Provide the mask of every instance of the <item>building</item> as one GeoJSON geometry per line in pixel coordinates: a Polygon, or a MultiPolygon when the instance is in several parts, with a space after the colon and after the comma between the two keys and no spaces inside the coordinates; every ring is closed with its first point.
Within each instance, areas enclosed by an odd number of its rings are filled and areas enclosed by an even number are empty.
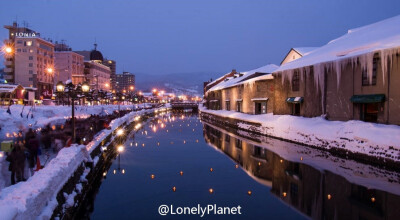
{"type": "Polygon", "coordinates": [[[211,88],[222,82],[227,78],[229,77],[233,77],[237,73],[235,69],[232,70],[232,71],[213,81],[212,82],[212,78],[210,81],[206,82],[203,83],[204,94],[206,94],[207,91],[211,88]]]}
{"type": "Polygon", "coordinates": [[[112,87],[117,91],[121,92],[126,91],[133,91],[135,87],[135,75],[131,73],[127,72],[123,72],[122,74],[116,74],[116,78],[115,87],[112,87]]]}
{"type": "Polygon", "coordinates": [[[64,82],[71,79],[74,85],[81,84],[85,81],[84,68],[84,56],[74,52],[72,50],[69,46],[64,43],[60,43],[56,42],[55,47],[55,66],[54,64],[55,71],[54,84],[60,81],[64,82]]]}
{"type": "Polygon", "coordinates": [[[219,110],[224,109],[224,110],[241,112],[251,114],[259,114],[272,113],[273,109],[274,98],[273,77],[271,73],[279,67],[273,64],[270,64],[253,70],[240,73],[236,72],[233,76],[227,77],[221,82],[208,90],[206,94],[207,105],[212,109],[219,110]]]}
{"type": "Polygon", "coordinates": [[[82,55],[84,60],[84,70],[85,80],[90,84],[91,88],[96,89],[100,89],[104,90],[109,91],[111,90],[110,83],[111,71],[110,67],[103,64],[104,60],[103,56],[101,52],[97,50],[97,44],[94,44],[95,48],[91,51],[75,51],[75,53],[82,55]]]}
{"type": "Polygon", "coordinates": [[[98,90],[110,91],[110,76],[111,72],[110,68],[97,62],[93,60],[89,61],[85,61],[84,63],[85,67],[85,74],[86,80],[89,84],[91,88],[98,90]]]}
{"type": "Polygon", "coordinates": [[[284,64],[273,74],[275,78],[275,105],[274,114],[291,114],[312,117],[323,115],[330,120],[360,120],[372,122],[400,125],[400,115],[396,113],[400,112],[400,89],[397,85],[400,81],[400,41],[398,37],[400,33],[400,29],[394,27],[400,26],[400,15],[385,20],[349,31],[344,35],[315,50],[299,59],[284,64]]]}
{"type": "Polygon", "coordinates": [[[11,47],[11,53],[5,55],[5,79],[10,83],[19,84],[25,87],[35,87],[38,89],[37,94],[37,98],[45,99],[49,99],[52,97],[54,78],[54,45],[51,41],[40,38],[40,34],[28,28],[24,28],[18,27],[17,23],[13,23],[13,26],[5,26],[5,28],[9,30],[9,39],[5,41],[5,45],[11,47]]]}
{"type": "Polygon", "coordinates": [[[296,60],[310,53],[314,50],[318,48],[316,47],[299,47],[295,48],[291,48],[287,54],[281,62],[280,66],[286,63],[290,62],[294,60],[296,60]]]}
{"type": "Polygon", "coordinates": [[[114,60],[104,59],[103,64],[109,67],[111,71],[110,80],[111,84],[110,85],[112,90],[116,89],[116,61],[114,60]]]}

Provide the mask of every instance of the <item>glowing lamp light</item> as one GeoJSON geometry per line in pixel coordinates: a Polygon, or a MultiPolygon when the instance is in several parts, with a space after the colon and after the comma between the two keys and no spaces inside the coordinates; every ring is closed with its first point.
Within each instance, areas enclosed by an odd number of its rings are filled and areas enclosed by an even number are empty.
{"type": "Polygon", "coordinates": [[[119,136],[120,136],[124,134],[124,130],[122,129],[118,129],[116,133],[118,137],[119,136]]]}
{"type": "Polygon", "coordinates": [[[214,191],[211,187],[209,190],[210,195],[211,193],[212,195],[214,191]]]}
{"type": "Polygon", "coordinates": [[[64,88],[65,88],[64,84],[60,81],[59,81],[56,86],[56,91],[59,92],[64,92],[64,88]]]}
{"type": "Polygon", "coordinates": [[[105,172],[103,172],[103,176],[106,176],[107,173],[105,172]]]}
{"type": "Polygon", "coordinates": [[[237,163],[235,166],[236,169],[240,167],[239,166],[237,163]]]}
{"type": "Polygon", "coordinates": [[[172,191],[175,192],[176,192],[176,187],[174,187],[176,186],[172,187],[172,191]]]}
{"type": "Polygon", "coordinates": [[[7,45],[4,49],[5,53],[10,54],[11,54],[13,50],[12,47],[8,46],[7,45]]]}
{"type": "Polygon", "coordinates": [[[113,173],[114,174],[116,174],[116,170],[114,168],[113,173]]]}
{"type": "Polygon", "coordinates": [[[155,177],[155,175],[153,174],[151,174],[151,179],[154,179],[155,177]]]}
{"type": "Polygon", "coordinates": [[[160,143],[158,141],[157,146],[160,146],[160,143]]]}
{"type": "Polygon", "coordinates": [[[375,197],[371,197],[371,202],[375,203],[374,202],[376,201],[375,197]]]}
{"type": "Polygon", "coordinates": [[[283,160],[281,158],[280,163],[283,163],[283,160]]]}
{"type": "Polygon", "coordinates": [[[250,195],[252,194],[252,191],[250,190],[248,190],[247,194],[250,195]]]}
{"type": "Polygon", "coordinates": [[[283,197],[286,197],[287,195],[286,191],[285,193],[284,191],[282,194],[283,197]]]}
{"type": "Polygon", "coordinates": [[[90,88],[89,84],[87,82],[83,82],[82,87],[82,91],[86,93],[89,92],[90,88]]]}
{"type": "Polygon", "coordinates": [[[327,197],[328,201],[329,200],[332,198],[331,194],[328,194],[327,197]]]}
{"type": "Polygon", "coordinates": [[[183,176],[183,171],[180,171],[180,175],[183,176]]]}
{"type": "Polygon", "coordinates": [[[261,162],[258,162],[258,166],[261,166],[262,165],[261,162]]]}
{"type": "Polygon", "coordinates": [[[53,73],[54,69],[53,71],[53,68],[49,67],[46,69],[49,74],[53,73]]]}
{"type": "Polygon", "coordinates": [[[300,160],[303,161],[303,157],[301,157],[300,160]]]}
{"type": "Polygon", "coordinates": [[[121,173],[122,171],[122,174],[125,174],[125,169],[122,169],[121,173]]]}
{"type": "Polygon", "coordinates": [[[117,151],[120,153],[122,153],[124,150],[124,146],[121,145],[117,147],[117,151]]]}
{"type": "Polygon", "coordinates": [[[210,172],[213,172],[213,168],[210,168],[210,172]]]}

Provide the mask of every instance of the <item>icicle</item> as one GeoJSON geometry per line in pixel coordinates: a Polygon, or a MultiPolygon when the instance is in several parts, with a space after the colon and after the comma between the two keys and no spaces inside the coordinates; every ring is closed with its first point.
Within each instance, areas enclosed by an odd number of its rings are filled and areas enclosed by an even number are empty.
{"type": "Polygon", "coordinates": [[[341,77],[342,69],[342,63],[345,61],[341,60],[336,60],[335,63],[335,69],[337,81],[337,90],[339,89],[341,77]]]}

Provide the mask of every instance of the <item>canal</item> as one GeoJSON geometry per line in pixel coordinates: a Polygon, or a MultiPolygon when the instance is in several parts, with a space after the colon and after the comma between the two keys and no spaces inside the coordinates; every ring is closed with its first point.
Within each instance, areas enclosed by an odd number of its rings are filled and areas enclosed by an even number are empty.
{"type": "Polygon", "coordinates": [[[96,194],[88,203],[90,207],[83,216],[93,219],[187,219],[191,218],[200,219],[202,214],[180,215],[168,213],[165,217],[159,214],[159,205],[166,205],[179,213],[179,207],[205,207],[216,204],[215,208],[222,207],[240,207],[240,214],[232,215],[217,215],[212,211],[202,219],[379,219],[400,219],[400,211],[394,207],[400,203],[399,173],[397,173],[332,156],[328,153],[265,137],[260,137],[242,132],[222,129],[201,121],[197,114],[179,113],[165,113],[142,123],[142,127],[137,126],[135,130],[126,132],[129,137],[124,144],[124,149],[114,161],[104,178],[96,194]]]}

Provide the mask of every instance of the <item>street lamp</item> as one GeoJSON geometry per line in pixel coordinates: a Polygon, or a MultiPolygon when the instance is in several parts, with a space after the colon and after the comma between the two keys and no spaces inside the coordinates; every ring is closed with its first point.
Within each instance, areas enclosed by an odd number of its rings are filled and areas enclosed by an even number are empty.
{"type": "Polygon", "coordinates": [[[75,123],[75,110],[74,103],[75,105],[75,100],[80,98],[83,92],[84,96],[85,95],[89,92],[90,88],[87,82],[85,82],[81,85],[75,86],[71,82],[66,85],[66,87],[61,81],[57,83],[56,87],[56,91],[60,94],[66,93],[71,97],[72,105],[71,104],[72,110],[72,131],[73,133],[72,140],[74,144],[76,140],[75,123]]]}
{"type": "Polygon", "coordinates": [[[13,50],[12,49],[11,47],[7,46],[6,46],[4,50],[7,54],[11,54],[13,50]]]}

